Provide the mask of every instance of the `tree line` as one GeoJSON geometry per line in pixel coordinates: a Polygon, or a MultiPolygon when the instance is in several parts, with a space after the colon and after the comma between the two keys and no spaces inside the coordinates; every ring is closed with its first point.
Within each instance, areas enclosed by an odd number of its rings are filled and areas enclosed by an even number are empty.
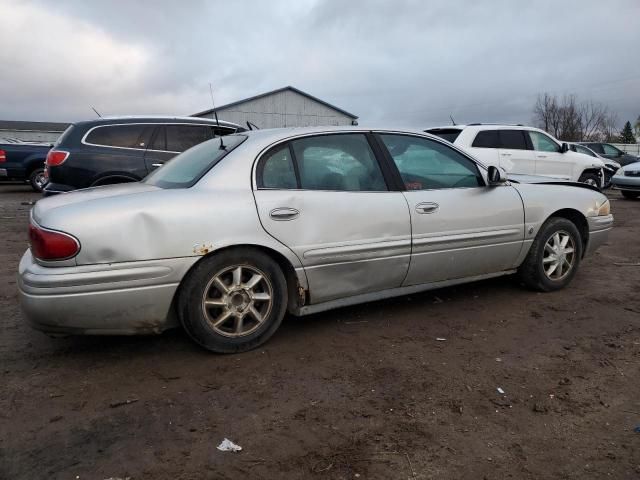
{"type": "Polygon", "coordinates": [[[590,100],[580,101],[576,95],[565,95],[560,97],[546,93],[538,95],[533,111],[533,119],[536,126],[548,132],[559,139],[567,141],[595,141],[599,142],[636,143],[635,134],[640,134],[640,115],[635,124],[635,132],[628,120],[622,130],[618,131],[618,119],[616,114],[610,111],[606,105],[590,100]]]}

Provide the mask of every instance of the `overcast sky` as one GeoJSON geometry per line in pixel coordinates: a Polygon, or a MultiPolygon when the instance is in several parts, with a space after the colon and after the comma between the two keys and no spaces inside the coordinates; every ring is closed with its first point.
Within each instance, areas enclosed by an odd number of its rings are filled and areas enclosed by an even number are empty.
{"type": "Polygon", "coordinates": [[[622,123],[640,116],[640,1],[434,1],[415,0],[325,1],[321,0],[259,1],[174,0],[170,1],[0,0],[0,119],[56,121],[70,121],[93,118],[92,105],[104,115],[161,113],[184,115],[210,108],[209,82],[213,83],[219,105],[290,84],[359,116],[361,125],[382,124],[424,127],[449,123],[449,114],[458,122],[493,121],[530,123],[537,92],[570,93],[607,104],[622,123]]]}

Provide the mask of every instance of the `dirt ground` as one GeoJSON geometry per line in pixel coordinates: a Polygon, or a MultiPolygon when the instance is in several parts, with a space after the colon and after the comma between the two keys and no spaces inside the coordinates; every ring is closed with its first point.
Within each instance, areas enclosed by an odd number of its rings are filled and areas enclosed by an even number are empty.
{"type": "Polygon", "coordinates": [[[75,337],[54,340],[27,327],[19,309],[15,277],[19,259],[25,249],[29,206],[22,203],[39,198],[22,185],[0,185],[0,370],[0,479],[104,479],[112,477],[139,479],[333,478],[338,479],[531,479],[640,478],[640,407],[640,201],[623,200],[618,193],[610,192],[616,223],[608,244],[585,261],[569,289],[546,295],[525,290],[509,277],[318,314],[301,319],[289,318],[265,347],[245,354],[219,356],[202,351],[178,329],[156,337],[75,337]],[[225,437],[244,447],[241,453],[222,453],[215,448],[225,437]]]}

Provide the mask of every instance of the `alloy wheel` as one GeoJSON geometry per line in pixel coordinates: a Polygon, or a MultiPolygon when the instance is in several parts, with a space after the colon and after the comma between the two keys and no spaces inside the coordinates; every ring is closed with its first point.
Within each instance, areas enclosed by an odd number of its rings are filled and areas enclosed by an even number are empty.
{"type": "Polygon", "coordinates": [[[202,308],[204,315],[216,333],[228,337],[242,337],[250,334],[259,328],[269,316],[273,303],[273,287],[267,276],[257,268],[247,265],[233,265],[215,274],[208,283],[204,291],[202,301],[202,308]]]}
{"type": "Polygon", "coordinates": [[[575,261],[575,244],[571,235],[565,231],[561,230],[554,233],[547,241],[545,245],[542,263],[545,274],[548,278],[555,281],[560,280],[566,276],[573,268],[575,261]]]}

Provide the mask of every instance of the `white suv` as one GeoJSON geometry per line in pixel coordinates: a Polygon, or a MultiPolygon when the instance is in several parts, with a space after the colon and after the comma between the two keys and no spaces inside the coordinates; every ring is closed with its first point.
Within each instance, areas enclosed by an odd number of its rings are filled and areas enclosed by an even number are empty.
{"type": "Polygon", "coordinates": [[[450,142],[469,153],[487,166],[493,165],[504,168],[508,173],[546,176],[587,183],[600,188],[604,186],[604,163],[597,158],[572,151],[566,143],[562,143],[540,129],[519,125],[470,124],[427,129],[425,132],[436,135],[450,142]]]}

